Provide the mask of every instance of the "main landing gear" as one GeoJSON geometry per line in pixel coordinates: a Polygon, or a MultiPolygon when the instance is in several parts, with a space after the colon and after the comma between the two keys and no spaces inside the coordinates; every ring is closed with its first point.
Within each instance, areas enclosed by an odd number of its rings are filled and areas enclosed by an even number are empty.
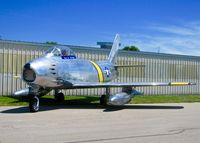
{"type": "Polygon", "coordinates": [[[107,105],[107,100],[106,95],[102,95],[100,98],[100,105],[105,106],[107,105]]]}
{"type": "Polygon", "coordinates": [[[64,100],[64,94],[61,92],[54,95],[56,101],[59,102],[63,102],[64,100]]]}
{"type": "Polygon", "coordinates": [[[54,92],[54,96],[56,101],[59,102],[63,102],[64,100],[64,94],[62,92],[58,92],[60,91],[56,89],[54,92]]]}
{"type": "Polygon", "coordinates": [[[102,95],[100,98],[100,105],[105,106],[109,105],[107,103],[108,96],[110,95],[110,88],[106,88],[106,94],[102,95]]]}

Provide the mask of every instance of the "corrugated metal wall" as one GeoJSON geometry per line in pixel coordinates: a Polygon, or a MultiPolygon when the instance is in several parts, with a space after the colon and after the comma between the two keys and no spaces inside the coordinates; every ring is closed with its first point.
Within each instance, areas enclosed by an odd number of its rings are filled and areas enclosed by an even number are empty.
{"type": "MultiPolygon", "coordinates": [[[[137,88],[143,92],[147,95],[166,94],[200,94],[199,83],[200,57],[186,56],[163,54],[152,53],[144,52],[132,52],[120,51],[118,58],[118,65],[144,65],[144,67],[135,67],[123,68],[119,69],[119,78],[115,81],[130,82],[158,82],[181,81],[186,81],[195,82],[198,84],[194,86],[168,87],[143,87],[137,88]]],[[[11,95],[15,91],[28,86],[18,78],[14,77],[21,74],[22,68],[25,63],[30,60],[41,56],[43,52],[47,49],[53,45],[38,43],[21,42],[0,40],[0,95],[11,95]]],[[[77,57],[87,59],[94,60],[102,60],[106,59],[108,54],[110,50],[87,47],[69,46],[71,48],[77,53],[77,57]]],[[[101,95],[106,91],[103,89],[80,89],[78,90],[66,90],[63,92],[67,95],[101,95]]],[[[116,92],[120,90],[120,88],[114,88],[111,92],[116,92]]]]}

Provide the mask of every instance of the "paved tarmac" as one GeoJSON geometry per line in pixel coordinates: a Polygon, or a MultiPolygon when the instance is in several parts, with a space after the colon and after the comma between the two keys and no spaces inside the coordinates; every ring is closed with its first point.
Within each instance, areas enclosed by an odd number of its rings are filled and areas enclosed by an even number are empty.
{"type": "Polygon", "coordinates": [[[29,113],[28,107],[0,107],[0,143],[22,142],[26,143],[33,142],[42,143],[46,142],[51,143],[114,143],[120,143],[124,142],[133,143],[135,142],[140,143],[195,143],[200,142],[200,103],[189,103],[185,104],[162,104],[140,105],[128,105],[121,107],[110,107],[106,109],[97,106],[87,105],[80,106],[76,105],[70,106],[41,107],[41,111],[36,113],[29,113]]]}

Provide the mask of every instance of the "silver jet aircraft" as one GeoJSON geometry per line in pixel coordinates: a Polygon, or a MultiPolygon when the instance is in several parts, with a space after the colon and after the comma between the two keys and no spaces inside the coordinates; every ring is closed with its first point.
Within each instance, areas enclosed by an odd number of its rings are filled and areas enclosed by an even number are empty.
{"type": "Polygon", "coordinates": [[[39,109],[39,97],[43,96],[53,90],[55,91],[55,99],[58,101],[64,101],[64,95],[61,91],[61,89],[69,89],[92,88],[105,88],[105,95],[100,96],[100,105],[123,105],[127,103],[138,93],[135,89],[135,87],[142,86],[163,86],[186,85],[191,85],[194,83],[186,82],[179,82],[157,83],[154,82],[150,83],[136,83],[110,82],[117,78],[117,69],[120,67],[127,67],[127,65],[116,65],[116,58],[118,51],[120,38],[118,34],[117,34],[114,40],[113,45],[107,60],[103,61],[93,61],[81,59],[76,58],[75,53],[69,48],[65,46],[56,46],[47,50],[43,56],[37,59],[31,61],[25,64],[23,68],[22,77],[23,81],[27,83],[29,87],[15,92],[14,95],[17,96],[30,96],[29,106],[30,112],[37,112],[39,109]],[[122,87],[121,92],[110,95],[110,89],[113,87],[122,87]]]}

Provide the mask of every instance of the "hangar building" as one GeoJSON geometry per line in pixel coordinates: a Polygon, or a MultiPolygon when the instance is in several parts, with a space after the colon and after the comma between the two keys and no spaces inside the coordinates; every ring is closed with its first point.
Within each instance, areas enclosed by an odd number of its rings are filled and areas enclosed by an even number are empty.
{"type": "MultiPolygon", "coordinates": [[[[136,88],[140,91],[144,92],[145,95],[154,95],[161,94],[159,95],[174,94],[178,95],[185,94],[200,94],[200,89],[199,84],[200,78],[199,74],[200,68],[200,57],[194,56],[189,56],[166,54],[146,52],[136,52],[124,51],[120,50],[118,57],[118,65],[145,65],[139,67],[119,68],[119,78],[115,81],[130,82],[175,82],[188,81],[197,83],[197,85],[191,86],[162,87],[142,87],[136,88]]],[[[25,63],[30,60],[41,56],[44,51],[53,46],[52,44],[48,44],[31,42],[27,42],[6,40],[0,40],[0,95],[11,95],[15,91],[28,86],[18,78],[12,78],[21,74],[22,68],[25,63]]],[[[76,52],[78,58],[81,58],[93,60],[102,60],[106,59],[111,49],[105,48],[86,47],[82,46],[66,45],[67,46],[76,52]]],[[[103,94],[106,90],[99,88],[101,89],[80,89],[66,90],[63,92],[67,95],[99,95],[103,94]]],[[[114,91],[120,90],[120,88],[115,88],[111,90],[114,91]]]]}

